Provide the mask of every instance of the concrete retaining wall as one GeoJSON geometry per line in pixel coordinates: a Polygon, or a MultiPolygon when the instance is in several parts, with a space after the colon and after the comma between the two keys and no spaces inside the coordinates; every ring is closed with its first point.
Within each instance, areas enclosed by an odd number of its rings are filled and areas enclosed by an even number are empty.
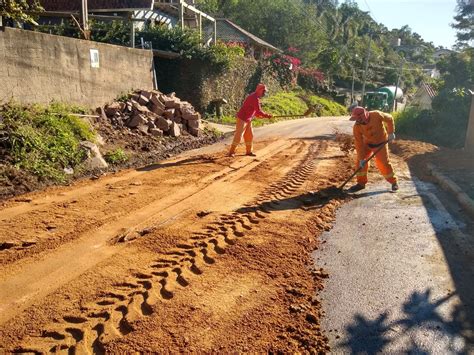
{"type": "Polygon", "coordinates": [[[191,59],[168,59],[156,58],[158,86],[163,93],[176,92],[177,96],[192,103],[201,113],[212,112],[211,102],[224,97],[229,103],[223,107],[226,114],[232,114],[239,109],[247,94],[253,91],[259,82],[264,82],[268,87],[271,95],[283,90],[277,80],[267,73],[263,72],[255,60],[248,58],[241,58],[229,69],[222,72],[216,72],[212,65],[199,60],[191,59]]]}
{"type": "Polygon", "coordinates": [[[12,100],[23,103],[48,103],[52,100],[83,105],[94,108],[103,104],[132,89],[153,89],[152,54],[147,51],[58,36],[11,28],[5,28],[0,34],[0,103],[12,100]],[[91,49],[98,51],[99,67],[92,67],[91,54],[91,49]]]}

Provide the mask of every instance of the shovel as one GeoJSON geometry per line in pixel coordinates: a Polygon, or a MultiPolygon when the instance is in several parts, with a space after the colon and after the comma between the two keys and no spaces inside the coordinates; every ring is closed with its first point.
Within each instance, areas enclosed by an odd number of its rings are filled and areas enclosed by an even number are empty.
{"type": "MultiPolygon", "coordinates": [[[[343,190],[344,186],[363,168],[359,167],[347,180],[345,180],[343,184],[339,186],[331,186],[327,188],[318,191],[311,194],[319,200],[322,201],[326,201],[335,198],[342,198],[345,196],[345,192],[343,190]]],[[[386,141],[373,152],[373,154],[366,160],[366,164],[375,157],[378,152],[389,142],[386,141]]],[[[314,203],[314,200],[311,200],[311,203],[314,203]]]]}
{"type": "MultiPolygon", "coordinates": [[[[343,184],[337,188],[338,190],[342,191],[342,190],[347,183],[352,180],[352,179],[363,167],[364,166],[360,167],[346,180],[345,180],[343,184]]],[[[371,156],[367,159],[365,164],[366,164],[376,156],[376,154],[382,150],[388,142],[389,141],[386,141],[378,147],[375,152],[373,152],[371,156]]]]}

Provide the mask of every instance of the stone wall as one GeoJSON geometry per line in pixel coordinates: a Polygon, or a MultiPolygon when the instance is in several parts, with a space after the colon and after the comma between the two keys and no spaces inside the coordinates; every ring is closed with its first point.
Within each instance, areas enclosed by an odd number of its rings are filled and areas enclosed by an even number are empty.
{"type": "Polygon", "coordinates": [[[122,93],[128,92],[132,89],[153,89],[152,54],[147,51],[58,36],[11,28],[0,29],[0,103],[12,100],[23,103],[48,103],[52,100],[83,105],[94,108],[112,100],[122,93]],[[99,67],[92,67],[91,49],[98,51],[99,67]]]}
{"type": "Polygon", "coordinates": [[[226,114],[234,114],[240,107],[246,95],[253,91],[259,82],[263,82],[268,86],[270,94],[281,91],[282,89],[276,80],[266,73],[263,73],[256,60],[249,58],[242,58],[232,65],[230,69],[223,72],[216,72],[212,66],[199,60],[179,59],[170,60],[166,59],[155,59],[156,63],[158,83],[159,89],[165,93],[176,92],[176,95],[184,100],[191,102],[200,112],[212,112],[212,101],[222,98],[227,100],[228,104],[223,107],[226,114]]]}

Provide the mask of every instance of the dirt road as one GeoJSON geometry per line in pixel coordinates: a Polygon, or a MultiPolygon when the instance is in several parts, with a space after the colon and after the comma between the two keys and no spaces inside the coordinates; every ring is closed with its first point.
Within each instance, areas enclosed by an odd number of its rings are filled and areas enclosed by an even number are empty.
{"type": "MultiPolygon", "coordinates": [[[[189,154],[139,170],[126,171],[91,181],[82,181],[70,187],[51,189],[5,202],[0,211],[1,274],[0,279],[0,351],[43,352],[58,351],[84,353],[147,351],[175,352],[180,351],[327,351],[327,339],[320,328],[321,304],[314,294],[326,276],[324,270],[312,267],[311,250],[318,247],[317,236],[329,227],[341,200],[309,195],[308,191],[322,189],[342,181],[349,171],[350,163],[333,141],[313,135],[313,139],[259,138],[257,158],[241,156],[231,159],[217,146],[195,155],[189,154]]],[[[325,134],[332,134],[334,121],[320,120],[318,130],[325,134]]],[[[300,131],[288,129],[292,134],[312,135],[308,130],[300,127],[300,131]]]]}

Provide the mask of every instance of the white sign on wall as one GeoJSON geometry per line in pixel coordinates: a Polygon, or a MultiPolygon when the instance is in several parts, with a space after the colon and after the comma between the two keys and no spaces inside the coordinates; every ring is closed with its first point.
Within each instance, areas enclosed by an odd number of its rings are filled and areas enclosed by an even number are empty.
{"type": "Polygon", "coordinates": [[[91,67],[94,68],[100,68],[99,50],[97,49],[90,49],[90,53],[91,67]]]}

